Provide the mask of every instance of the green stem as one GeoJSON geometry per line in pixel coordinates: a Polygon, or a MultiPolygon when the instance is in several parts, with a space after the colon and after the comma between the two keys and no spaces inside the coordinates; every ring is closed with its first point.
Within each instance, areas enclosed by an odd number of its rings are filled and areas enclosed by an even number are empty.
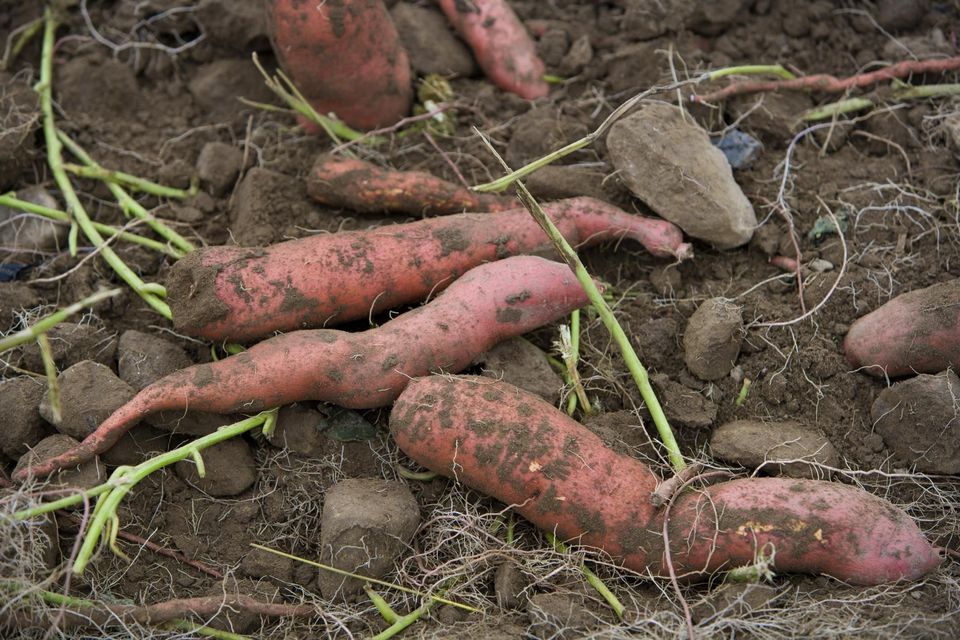
{"type": "MultiPolygon", "coordinates": [[[[104,182],[127,186],[135,190],[161,197],[165,197],[183,200],[196,195],[198,188],[192,188],[188,190],[162,185],[138,176],[116,170],[109,170],[95,164],[90,164],[83,166],[65,162],[64,168],[69,172],[80,177],[100,180],[104,182]]],[[[61,137],[64,132],[60,131],[61,137]]]]}
{"type": "Polygon", "coordinates": [[[364,585],[365,593],[377,609],[381,616],[387,623],[392,625],[398,621],[400,617],[386,601],[383,597],[378,594],[369,584],[364,585]]]}
{"type": "MultiPolygon", "coordinates": [[[[194,245],[178,233],[152,215],[138,202],[127,193],[120,185],[101,177],[114,196],[120,206],[127,215],[143,220],[152,230],[165,239],[185,255],[195,249],[194,245]]],[[[78,158],[88,167],[84,171],[88,170],[96,172],[105,170],[96,163],[83,148],[64,133],[58,130],[58,139],[78,158]]],[[[154,184],[134,176],[128,176],[132,179],[144,181],[144,183],[154,184]]],[[[194,195],[180,190],[176,190],[188,195],[194,195]]],[[[172,189],[167,186],[162,189],[172,189]]],[[[130,174],[121,174],[127,176],[130,174]]]]}
{"type": "Polygon", "coordinates": [[[63,166],[62,155],[62,147],[56,128],[52,105],[52,62],[56,21],[49,6],[45,11],[45,25],[40,68],[40,80],[36,87],[40,97],[40,104],[43,117],[43,129],[47,152],[47,158],[50,169],[72,217],[71,229],[68,240],[71,255],[76,255],[76,230],[78,225],[90,241],[97,247],[104,259],[124,282],[130,286],[154,309],[168,319],[172,318],[170,308],[163,300],[152,294],[143,290],[144,283],[104,241],[102,237],[92,223],[77,195],[63,166]]]}
{"type": "Polygon", "coordinates": [[[839,101],[805,111],[801,116],[801,120],[808,121],[815,121],[829,119],[842,114],[850,113],[864,110],[874,106],[874,102],[867,98],[857,97],[839,101]]]}
{"type": "Polygon", "coordinates": [[[37,341],[40,348],[41,357],[44,365],[45,374],[47,381],[47,395],[51,409],[52,422],[55,424],[60,424],[62,418],[61,399],[57,368],[53,357],[52,350],[48,337],[46,333],[42,333],[37,336],[37,341]]]}
{"type": "MultiPolygon", "coordinates": [[[[617,615],[619,619],[623,619],[626,608],[619,600],[616,596],[594,572],[581,562],[579,566],[579,569],[587,581],[604,599],[617,615]]],[[[553,534],[548,532],[546,535],[548,540],[557,552],[566,554],[568,550],[566,545],[553,534]]]]}
{"type": "Polygon", "coordinates": [[[377,635],[373,636],[372,640],[388,640],[398,634],[421,618],[433,605],[434,600],[428,600],[412,612],[400,617],[387,629],[377,635]]]}
{"type": "MultiPolygon", "coordinates": [[[[93,221],[93,226],[101,233],[143,246],[178,259],[185,254],[161,242],[136,234],[118,229],[112,226],[93,221]]],[[[60,222],[70,223],[71,219],[70,215],[62,211],[16,198],[15,192],[10,192],[6,194],[0,194],[0,205],[38,215],[60,222]]]]}
{"type": "Polygon", "coordinates": [[[739,407],[743,405],[748,395],[752,383],[751,379],[745,377],[742,384],[741,388],[735,401],[735,406],[739,407]]]}
{"type": "Polygon", "coordinates": [[[95,293],[81,300],[55,312],[41,319],[32,325],[18,332],[0,339],[0,353],[20,345],[37,340],[40,336],[68,318],[82,310],[121,293],[119,288],[95,293]]]}
{"type": "Polygon", "coordinates": [[[894,97],[899,99],[908,100],[922,99],[947,96],[954,96],[960,94],[960,84],[932,84],[918,86],[906,85],[906,88],[898,89],[894,90],[894,97]]]}
{"type": "Polygon", "coordinates": [[[398,475],[403,478],[408,480],[424,482],[428,482],[436,478],[439,474],[433,471],[415,472],[404,466],[398,464],[396,467],[398,475]]]}
{"type": "Polygon", "coordinates": [[[738,66],[728,67],[708,72],[707,79],[712,80],[720,79],[732,75],[774,75],[785,80],[791,80],[797,77],[781,65],[742,65],[738,66]]]}
{"type": "MultiPolygon", "coordinates": [[[[554,224],[545,214],[543,210],[521,181],[516,181],[517,194],[522,203],[545,232],[574,273],[586,292],[588,298],[617,344],[628,368],[650,413],[674,470],[678,472],[686,467],[671,428],[653,389],[649,381],[649,377],[625,333],[591,277],[575,252],[554,224]]],[[[487,139],[481,134],[483,140],[491,152],[503,163],[502,159],[487,139]]],[[[505,170],[509,171],[509,167],[504,163],[505,170]]]]}

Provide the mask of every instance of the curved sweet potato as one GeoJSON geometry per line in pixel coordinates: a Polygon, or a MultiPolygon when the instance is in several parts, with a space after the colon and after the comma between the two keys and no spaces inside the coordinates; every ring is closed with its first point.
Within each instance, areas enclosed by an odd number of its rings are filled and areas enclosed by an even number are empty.
{"type": "Polygon", "coordinates": [[[935,373],[960,365],[960,278],[899,295],[852,324],[844,341],[844,348],[848,363],[873,376],[899,376],[917,373],[935,373]]]}
{"type": "Polygon", "coordinates": [[[528,33],[506,0],[438,0],[440,6],[449,21],[472,49],[475,57],[487,76],[500,88],[530,100],[548,95],[549,87],[543,78],[545,68],[528,33]]]}
{"type": "MultiPolygon", "coordinates": [[[[412,381],[395,402],[390,418],[390,432],[402,451],[422,465],[505,502],[538,527],[607,551],[630,569],[665,575],[662,510],[654,508],[649,497],[659,480],[643,463],[608,449],[596,435],[539,398],[501,382],[470,376],[432,376],[412,381]]],[[[731,481],[678,496],[670,514],[669,532],[673,565],[677,573],[690,578],[754,562],[755,551],[770,542],[776,549],[775,567],[783,571],[827,574],[852,583],[867,584],[918,578],[938,566],[940,557],[907,514],[875,496],[849,486],[818,481],[777,478],[756,478],[731,481]]]]}
{"type": "Polygon", "coordinates": [[[192,366],[169,375],[148,386],[110,416],[75,449],[16,475],[21,480],[31,474],[44,475],[64,467],[75,465],[111,447],[123,433],[147,415],[163,410],[196,410],[219,413],[254,412],[303,400],[320,400],[352,408],[370,408],[389,405],[412,378],[436,371],[459,371],[496,343],[553,321],[586,304],[587,296],[567,265],[531,256],[520,256],[475,267],[429,304],[405,313],[379,327],[358,334],[326,329],[288,333],[266,340],[237,355],[215,362],[192,366]]]}
{"type": "Polygon", "coordinates": [[[491,194],[476,193],[425,172],[411,171],[389,171],[363,160],[323,154],[315,162],[307,182],[307,193],[315,200],[323,204],[364,213],[395,212],[414,214],[444,214],[468,211],[502,211],[517,208],[517,201],[513,198],[491,194]]]}
{"type": "Polygon", "coordinates": [[[412,104],[413,92],[409,60],[390,16],[381,0],[326,0],[322,2],[307,2],[299,0],[267,0],[267,16],[272,45],[281,65],[313,107],[321,114],[333,112],[348,125],[362,129],[369,129],[394,123],[409,113],[412,104]]]}
{"type": "MultiPolygon", "coordinates": [[[[175,327],[181,332],[214,340],[245,341],[282,331],[321,326],[360,318],[421,299],[453,282],[458,276],[478,264],[522,253],[555,253],[550,241],[525,209],[489,214],[461,214],[378,228],[372,230],[321,235],[278,244],[266,248],[214,247],[193,251],[174,265],[166,284],[175,327]]],[[[576,198],[545,205],[544,209],[572,244],[582,246],[624,237],[639,241],[657,256],[691,257],[691,246],[683,242],[681,231],[669,222],[632,215],[592,198],[576,198]]]]}

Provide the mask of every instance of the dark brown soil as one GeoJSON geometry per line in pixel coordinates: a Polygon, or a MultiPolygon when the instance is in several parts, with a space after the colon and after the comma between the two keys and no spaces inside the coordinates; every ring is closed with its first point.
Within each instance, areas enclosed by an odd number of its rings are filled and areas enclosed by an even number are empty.
{"type": "MultiPolygon", "coordinates": [[[[797,139],[801,111],[843,96],[792,94],[743,95],[715,108],[683,102],[687,114],[715,135],[735,124],[764,145],[751,165],[733,173],[762,224],[749,245],[723,252],[697,241],[695,259],[671,266],[627,242],[584,251],[588,270],[611,285],[618,318],[654,377],[686,456],[712,461],[708,444],[714,428],[735,420],[794,422],[827,439],[840,458],[833,481],[858,483],[909,511],[935,545],[960,550],[960,480],[914,473],[909,451],[933,451],[942,432],[927,423],[915,443],[876,427],[870,409],[888,382],[849,369],[841,344],[853,321],[901,293],[960,277],[959,148],[950,133],[960,112],[956,98],[896,103],[880,90],[881,107],[797,139]],[[684,331],[700,304],[719,297],[739,307],[744,327],[740,350],[703,376],[685,363],[684,331]],[[805,264],[817,259],[826,270],[806,278],[802,304],[795,281],[768,262],[771,255],[795,256],[780,207],[787,204],[805,264]],[[811,233],[829,209],[846,220],[846,251],[837,235],[811,233]],[[793,321],[824,300],[813,316],[793,321]]],[[[283,411],[281,428],[270,440],[251,434],[207,455],[208,478],[200,479],[192,462],[154,474],[127,496],[119,512],[121,528],[209,566],[224,579],[121,540],[130,562],[103,549],[85,575],[72,577],[69,588],[78,596],[143,603],[224,592],[318,605],[314,618],[233,621],[234,627],[264,638],[369,637],[387,626],[362,594],[350,602],[327,600],[315,567],[253,550],[253,542],[317,561],[330,557],[320,543],[325,491],[340,480],[362,478],[409,485],[423,520],[415,535],[390,538],[398,555],[383,579],[420,592],[438,592],[483,611],[481,615],[437,604],[406,637],[679,637],[684,631],[682,608],[667,584],[622,571],[595,554],[559,555],[531,525],[517,520],[514,544],[505,543],[506,526],[515,522],[502,505],[446,480],[403,480],[400,465],[411,465],[386,435],[386,410],[355,414],[378,428],[360,437],[342,437],[327,406],[308,403],[283,411]],[[628,607],[619,621],[578,571],[584,557],[628,607]]],[[[315,158],[335,147],[326,137],[306,135],[289,114],[258,110],[235,98],[276,104],[249,58],[255,50],[269,69],[275,66],[257,1],[77,3],[58,32],[54,85],[59,125],[103,165],[184,189],[199,174],[202,192],[185,202],[136,195],[142,204],[199,245],[254,244],[395,223],[398,219],[319,206],[307,197],[306,182],[315,158]]],[[[470,127],[486,132],[510,163],[523,163],[593,130],[621,102],[647,87],[733,64],[781,63],[804,73],[852,74],[884,61],[955,55],[960,10],[949,2],[887,0],[839,3],[762,0],[704,3],[634,0],[530,2],[512,2],[534,33],[549,73],[567,77],[533,105],[497,89],[480,77],[454,79],[453,133],[391,135],[378,147],[352,146],[357,155],[385,167],[429,172],[455,183],[481,184],[503,173],[470,127]]],[[[702,637],[954,638],[960,635],[957,565],[951,561],[922,583],[864,590],[824,578],[778,575],[760,599],[704,585],[683,587],[702,637]]],[[[116,391],[81,389],[76,432],[96,426],[84,417],[183,363],[210,361],[210,344],[184,337],[130,290],[50,333],[58,370],[91,360],[120,373],[116,391]]],[[[0,211],[0,268],[23,267],[12,282],[0,282],[0,332],[14,331],[105,286],[123,286],[101,257],[70,257],[60,239],[22,247],[2,233],[6,213],[0,211]]],[[[580,373],[600,416],[587,420],[602,436],[668,473],[657,437],[622,359],[599,320],[584,312],[580,373]]],[[[37,108],[24,89],[38,80],[39,38],[32,39],[0,78],[0,188],[22,191],[40,184],[64,206],[47,167],[37,108]]],[[[533,193],[546,198],[588,194],[651,216],[615,174],[603,139],[531,178],[533,193]]],[[[0,382],[0,487],[25,449],[63,446],[52,424],[40,417],[41,394],[22,380],[0,382]]],[[[109,466],[172,447],[233,420],[191,414],[166,416],[124,440],[123,452],[60,482],[89,482],[109,466]]],[[[145,280],[164,282],[173,260],[133,244],[116,243],[117,253],[145,280]]],[[[98,222],[121,225],[127,222],[103,184],[77,178],[81,199],[98,222]]],[[[33,345],[0,355],[3,379],[44,375],[39,350],[33,345]]],[[[57,611],[37,609],[38,628],[8,614],[0,590],[0,637],[42,637],[57,611]]],[[[44,564],[36,526],[0,542],[0,571],[18,554],[44,564]]],[[[0,0],[0,41],[42,12],[41,4],[0,0]]],[[[418,596],[377,588],[401,614],[423,604],[418,596]]],[[[61,560],[69,560],[77,526],[59,518],[61,560]]],[[[527,337],[548,351],[559,338],[555,325],[527,337]]],[[[957,449],[942,448],[936,469],[954,471],[957,449]]],[[[149,638],[160,631],[135,626],[111,633],[149,638]]],[[[914,82],[956,82],[958,77],[928,76],[914,82]]],[[[61,573],[46,589],[66,589],[61,573]]],[[[74,628],[60,637],[89,637],[74,628]]],[[[673,91],[657,98],[678,103],[673,91]]]]}

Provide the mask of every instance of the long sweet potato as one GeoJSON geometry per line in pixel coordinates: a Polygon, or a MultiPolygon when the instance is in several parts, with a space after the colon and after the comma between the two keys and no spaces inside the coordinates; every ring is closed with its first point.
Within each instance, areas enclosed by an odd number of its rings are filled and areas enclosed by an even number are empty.
{"type": "Polygon", "coordinates": [[[521,22],[505,0],[439,0],[439,5],[450,22],[471,48],[478,63],[488,77],[500,88],[517,94],[526,99],[534,99],[547,95],[549,87],[543,78],[545,70],[544,64],[537,54],[535,45],[521,22]]]}
{"type": "MultiPolygon", "coordinates": [[[[524,209],[488,214],[461,214],[362,231],[313,236],[264,248],[214,247],[193,251],[174,265],[166,284],[176,330],[213,340],[247,341],[273,333],[345,322],[418,300],[452,283],[460,275],[477,264],[519,254],[554,252],[548,238],[524,209]]],[[[677,227],[666,221],[631,215],[611,205],[589,198],[575,198],[548,204],[544,208],[571,244],[583,246],[623,237],[638,240],[657,256],[691,257],[692,250],[677,227]]]]}
{"type": "MultiPolygon", "coordinates": [[[[395,402],[390,418],[390,432],[401,449],[420,464],[511,505],[532,523],[561,537],[605,550],[632,570],[666,575],[662,533],[664,511],[656,509],[649,499],[659,480],[643,463],[607,448],[597,436],[541,399],[501,382],[473,376],[431,376],[412,381],[395,402]]],[[[668,534],[675,572],[690,578],[753,562],[757,550],[769,543],[775,547],[775,566],[779,571],[827,574],[859,585],[919,578],[939,565],[940,557],[907,514],[882,499],[850,486],[817,481],[779,478],[749,478],[723,483],[679,496],[671,510],[668,534]]]]}
{"type": "Polygon", "coordinates": [[[320,400],[351,408],[370,408],[389,405],[412,378],[436,371],[459,371],[498,342],[556,320],[587,302],[585,293],[567,265],[532,256],[519,256],[475,267],[430,303],[405,313],[379,327],[358,334],[326,329],[293,332],[268,339],[237,355],[216,362],[192,366],[173,373],[148,386],[110,416],[75,449],[18,474],[20,480],[30,474],[45,475],[63,467],[75,465],[111,447],[122,434],[145,416],[163,410],[196,410],[219,413],[253,412],[298,401],[320,400]]]}
{"type": "Polygon", "coordinates": [[[476,193],[424,172],[414,171],[389,171],[362,160],[323,154],[315,162],[307,182],[307,193],[315,200],[326,205],[348,209],[362,213],[397,212],[413,214],[444,214],[468,211],[503,211],[516,208],[518,202],[513,198],[491,194],[476,193]]]}
{"type": "Polygon", "coordinates": [[[349,126],[365,129],[391,124],[408,114],[412,104],[413,91],[409,59],[390,16],[381,0],[328,0],[320,2],[308,2],[300,0],[267,0],[267,17],[272,45],[281,65],[310,103],[321,114],[333,112],[349,126]]]}
{"type": "Polygon", "coordinates": [[[960,279],[953,279],[929,287],[901,294],[852,324],[844,341],[844,348],[848,362],[854,367],[874,376],[900,376],[919,373],[935,373],[960,365],[960,279]]]}

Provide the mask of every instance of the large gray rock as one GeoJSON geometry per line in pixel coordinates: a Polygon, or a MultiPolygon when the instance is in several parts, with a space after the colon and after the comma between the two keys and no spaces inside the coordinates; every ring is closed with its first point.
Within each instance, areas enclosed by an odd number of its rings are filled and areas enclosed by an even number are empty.
{"type": "Polygon", "coordinates": [[[732,176],[732,170],[722,152],[711,144],[707,133],[689,117],[685,118],[680,109],[666,103],[652,102],[614,124],[606,139],[610,158],[620,177],[630,190],[662,217],[676,224],[689,235],[723,249],[741,246],[750,240],[757,224],[755,211],[732,176]]]}

